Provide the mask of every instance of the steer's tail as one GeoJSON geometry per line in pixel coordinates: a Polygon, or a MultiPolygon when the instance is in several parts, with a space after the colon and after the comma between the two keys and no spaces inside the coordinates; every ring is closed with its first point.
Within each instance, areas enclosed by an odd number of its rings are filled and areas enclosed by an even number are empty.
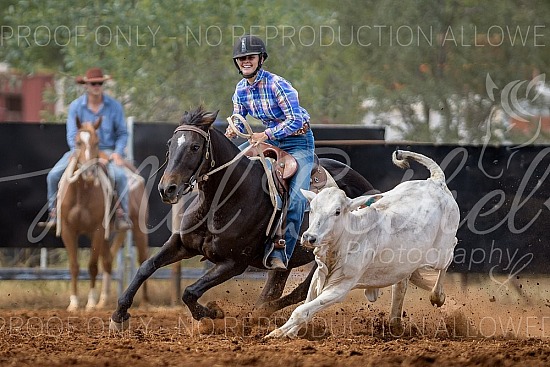
{"type": "Polygon", "coordinates": [[[432,179],[445,183],[445,176],[443,171],[437,163],[430,158],[421,154],[409,151],[399,150],[394,151],[392,156],[392,160],[394,164],[401,168],[408,168],[409,164],[408,160],[412,159],[418,162],[426,167],[430,171],[432,179]]]}

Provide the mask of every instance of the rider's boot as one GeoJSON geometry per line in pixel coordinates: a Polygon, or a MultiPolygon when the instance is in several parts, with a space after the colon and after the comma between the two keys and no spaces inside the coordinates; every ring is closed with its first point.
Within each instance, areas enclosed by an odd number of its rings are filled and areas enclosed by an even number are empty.
{"type": "Polygon", "coordinates": [[[126,231],[132,228],[132,223],[127,214],[120,208],[116,210],[115,227],[115,229],[119,231],[126,231]]]}
{"type": "Polygon", "coordinates": [[[280,271],[286,271],[287,269],[287,268],[282,260],[277,257],[271,257],[270,260],[271,267],[270,268],[271,270],[280,271]]]}
{"type": "Polygon", "coordinates": [[[47,221],[43,222],[39,222],[38,225],[39,227],[46,228],[49,230],[54,230],[56,229],[57,219],[56,208],[54,208],[49,211],[49,213],[47,221]]]}

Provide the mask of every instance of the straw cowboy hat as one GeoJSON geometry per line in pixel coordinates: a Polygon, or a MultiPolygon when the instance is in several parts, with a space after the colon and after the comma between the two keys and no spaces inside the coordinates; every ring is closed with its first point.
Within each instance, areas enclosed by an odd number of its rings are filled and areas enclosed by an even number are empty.
{"type": "Polygon", "coordinates": [[[76,82],[80,84],[83,84],[93,82],[103,82],[112,78],[111,77],[110,75],[104,75],[102,69],[98,68],[91,68],[86,71],[86,72],[85,76],[79,76],[76,78],[76,82]]]}

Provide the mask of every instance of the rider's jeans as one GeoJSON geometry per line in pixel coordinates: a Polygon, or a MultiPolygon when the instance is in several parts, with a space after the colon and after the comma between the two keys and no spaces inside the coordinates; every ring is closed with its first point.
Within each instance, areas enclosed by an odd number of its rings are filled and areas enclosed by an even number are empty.
{"type": "MultiPolygon", "coordinates": [[[[72,151],[67,151],[60,159],[49,172],[47,176],[47,195],[48,205],[50,212],[55,206],[58,186],[62,176],[69,163],[69,161],[72,151]]],[[[128,214],[128,196],[127,179],[124,168],[111,162],[108,166],[109,177],[114,178],[115,184],[115,189],[118,193],[121,206],[124,212],[128,214]]],[[[109,155],[113,152],[106,149],[104,152],[109,155]]]]}
{"type": "MultiPolygon", "coordinates": [[[[314,161],[314,150],[315,150],[313,133],[310,129],[305,135],[289,136],[281,140],[267,140],[266,142],[279,148],[292,155],[297,161],[298,165],[298,169],[296,173],[291,179],[289,183],[290,194],[289,201],[289,206],[287,214],[285,235],[286,247],[286,254],[281,250],[275,249],[270,257],[278,257],[286,264],[291,257],[300,234],[300,230],[306,209],[308,205],[307,199],[301,194],[300,189],[309,189],[310,185],[310,176],[314,161]]],[[[242,150],[249,143],[245,143],[239,147],[242,150]]]]}

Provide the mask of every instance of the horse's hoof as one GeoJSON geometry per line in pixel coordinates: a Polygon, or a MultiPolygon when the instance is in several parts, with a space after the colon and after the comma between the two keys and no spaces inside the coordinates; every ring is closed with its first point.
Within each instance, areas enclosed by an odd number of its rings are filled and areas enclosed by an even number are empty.
{"type": "Polygon", "coordinates": [[[403,337],[405,331],[401,321],[400,319],[398,320],[394,320],[390,321],[389,328],[390,335],[394,337],[403,337]]]}
{"type": "Polygon", "coordinates": [[[66,310],[69,312],[74,312],[78,311],[79,306],[78,297],[75,295],[71,295],[70,298],[70,302],[66,310]]]}
{"type": "Polygon", "coordinates": [[[215,331],[215,329],[214,320],[210,318],[202,318],[197,324],[197,330],[200,335],[213,335],[215,331]]]}
{"type": "Polygon", "coordinates": [[[212,302],[208,302],[206,306],[213,314],[211,318],[216,319],[222,319],[225,317],[225,313],[218,305],[215,301],[210,301],[212,302]]]}
{"type": "Polygon", "coordinates": [[[88,302],[85,307],[85,311],[88,312],[96,310],[98,307],[98,306],[97,302],[95,302],[91,301],[93,302],[88,302]]]}
{"type": "Polygon", "coordinates": [[[121,322],[116,322],[112,319],[110,319],[109,330],[112,331],[118,332],[122,332],[129,329],[129,319],[124,320],[121,322]]]}
{"type": "Polygon", "coordinates": [[[96,305],[95,308],[101,310],[101,309],[105,309],[107,307],[108,299],[108,298],[102,295],[96,305]]]}

